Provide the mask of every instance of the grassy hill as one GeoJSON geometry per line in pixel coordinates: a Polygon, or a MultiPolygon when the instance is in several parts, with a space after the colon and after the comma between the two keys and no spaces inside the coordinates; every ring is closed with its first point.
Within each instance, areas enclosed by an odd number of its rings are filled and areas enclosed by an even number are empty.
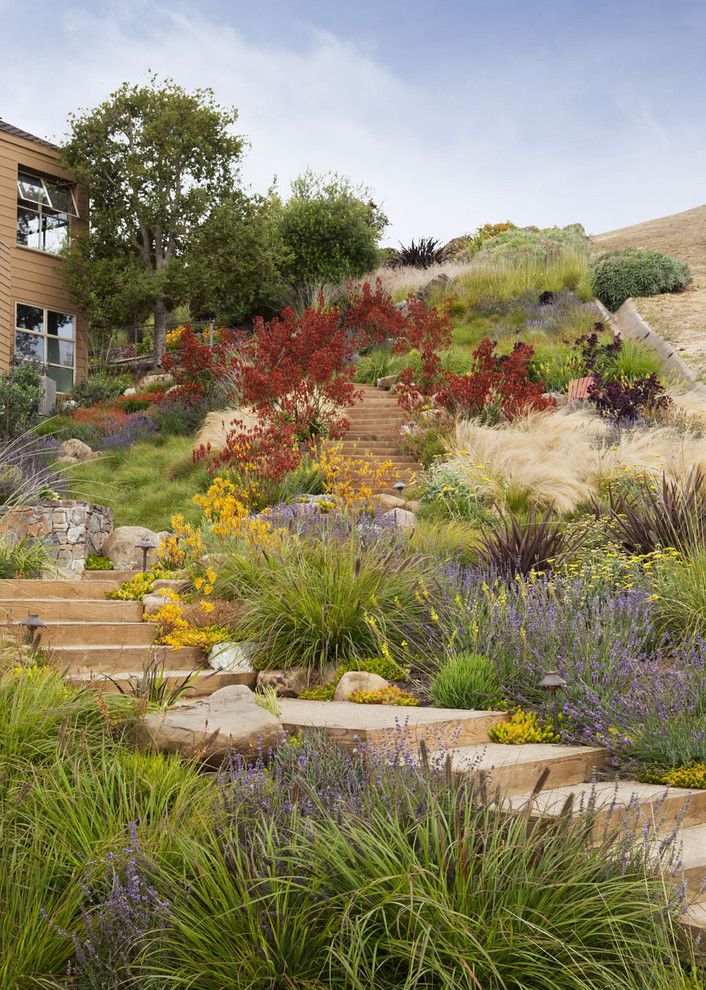
{"type": "Polygon", "coordinates": [[[695,279],[683,293],[661,295],[639,300],[638,308],[655,330],[675,345],[686,361],[696,368],[702,377],[706,377],[706,204],[690,210],[593,236],[592,243],[600,252],[629,247],[659,250],[688,263],[695,279]]]}

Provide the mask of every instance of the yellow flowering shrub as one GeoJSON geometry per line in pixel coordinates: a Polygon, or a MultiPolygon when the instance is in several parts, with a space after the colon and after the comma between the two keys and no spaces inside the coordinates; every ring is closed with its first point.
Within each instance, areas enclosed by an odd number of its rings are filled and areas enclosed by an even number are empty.
{"type": "Polygon", "coordinates": [[[184,568],[193,560],[198,560],[203,550],[203,543],[200,531],[184,520],[183,514],[179,513],[171,517],[172,533],[164,539],[157,554],[157,564],[166,570],[172,571],[184,568]]]}
{"type": "MultiPolygon", "coordinates": [[[[156,623],[158,627],[156,641],[157,645],[166,645],[175,650],[184,647],[198,647],[204,650],[208,650],[217,643],[230,640],[231,632],[223,626],[213,625],[198,626],[188,621],[185,617],[186,606],[175,592],[168,589],[164,593],[169,600],[156,612],[145,617],[149,621],[156,623]]],[[[202,602],[200,606],[206,615],[214,609],[210,602],[202,602]]]]}
{"type": "Polygon", "coordinates": [[[499,723],[490,729],[489,734],[492,741],[505,744],[556,743],[560,742],[560,736],[556,734],[551,726],[541,724],[534,712],[518,709],[511,717],[509,721],[499,723]]]}
{"type": "Polygon", "coordinates": [[[135,600],[141,600],[143,596],[151,592],[157,579],[168,577],[168,572],[157,568],[147,572],[141,572],[128,579],[118,588],[108,593],[105,597],[112,600],[128,601],[135,600]]]}
{"type": "Polygon", "coordinates": [[[322,444],[318,454],[317,465],[324,479],[324,491],[340,500],[349,508],[359,510],[371,510],[373,506],[373,496],[391,484],[395,475],[395,469],[391,461],[378,461],[370,457],[344,457],[342,442],[327,441],[322,444]]]}
{"type": "Polygon", "coordinates": [[[353,702],[361,704],[374,704],[404,706],[410,707],[420,705],[419,700],[408,692],[404,691],[395,685],[391,685],[386,688],[369,691],[359,690],[352,693],[349,699],[353,702]]]}

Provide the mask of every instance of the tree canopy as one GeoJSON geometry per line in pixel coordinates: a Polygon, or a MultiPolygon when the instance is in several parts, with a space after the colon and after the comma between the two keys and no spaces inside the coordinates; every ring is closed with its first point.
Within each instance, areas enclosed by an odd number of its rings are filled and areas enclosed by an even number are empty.
{"type": "Polygon", "coordinates": [[[91,201],[90,231],[73,239],[67,256],[71,290],[94,324],[129,323],[143,319],[151,311],[154,315],[154,345],[158,357],[164,352],[168,309],[190,299],[192,286],[185,250],[217,203],[234,191],[244,140],[230,132],[238,113],[218,106],[210,89],[197,89],[189,93],[171,80],[152,78],[147,86],[124,84],[98,107],[70,116],[70,137],[61,150],[64,162],[89,189],[91,201]]]}

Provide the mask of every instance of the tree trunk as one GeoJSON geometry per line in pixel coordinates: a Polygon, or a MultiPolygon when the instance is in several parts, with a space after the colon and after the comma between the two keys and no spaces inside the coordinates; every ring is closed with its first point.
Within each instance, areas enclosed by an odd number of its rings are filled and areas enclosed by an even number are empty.
{"type": "Polygon", "coordinates": [[[154,307],[154,331],[153,335],[155,359],[160,365],[166,350],[166,339],[168,312],[164,298],[160,296],[157,300],[154,307]]]}

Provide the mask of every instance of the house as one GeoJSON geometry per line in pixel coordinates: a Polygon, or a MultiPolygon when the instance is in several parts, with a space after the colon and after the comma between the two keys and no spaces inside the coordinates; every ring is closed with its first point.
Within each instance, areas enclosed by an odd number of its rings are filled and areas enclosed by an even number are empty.
{"type": "Polygon", "coordinates": [[[64,281],[62,247],[73,234],[87,223],[88,197],[60,164],[58,147],[0,120],[0,374],[8,371],[15,359],[36,360],[44,366],[46,376],[54,382],[58,393],[68,392],[75,381],[86,375],[88,358],[87,324],[71,300],[64,281]]]}

